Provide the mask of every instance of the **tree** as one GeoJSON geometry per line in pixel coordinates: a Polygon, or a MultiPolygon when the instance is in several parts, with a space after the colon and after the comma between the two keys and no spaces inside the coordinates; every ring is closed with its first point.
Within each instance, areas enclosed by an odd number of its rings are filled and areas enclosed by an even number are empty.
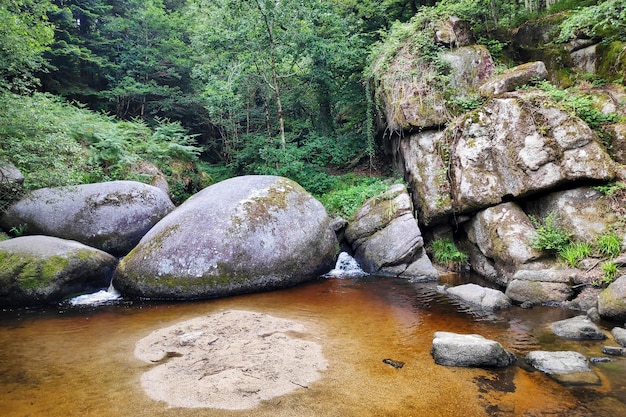
{"type": "Polygon", "coordinates": [[[47,12],[53,7],[48,0],[11,0],[0,3],[0,89],[8,89],[18,92],[30,91],[38,82],[36,73],[46,68],[46,63],[42,55],[49,47],[53,40],[53,26],[47,21],[47,12]]]}
{"type": "Polygon", "coordinates": [[[239,142],[242,134],[258,134],[264,131],[270,144],[275,137],[283,151],[292,139],[302,145],[306,137],[314,132],[332,134],[335,128],[335,119],[344,109],[339,108],[357,96],[360,103],[363,99],[360,75],[365,55],[360,50],[364,45],[359,21],[352,16],[337,14],[331,2],[316,0],[305,2],[293,0],[220,0],[216,1],[196,0],[190,14],[198,24],[193,39],[194,48],[200,60],[195,72],[204,83],[212,121],[219,123],[226,150],[246,145],[239,142]]]}

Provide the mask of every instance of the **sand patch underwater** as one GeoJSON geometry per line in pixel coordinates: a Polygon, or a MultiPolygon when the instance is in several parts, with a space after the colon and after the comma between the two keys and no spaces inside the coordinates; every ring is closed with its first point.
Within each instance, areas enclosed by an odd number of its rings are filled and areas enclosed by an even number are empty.
{"type": "Polygon", "coordinates": [[[135,357],[155,365],[140,378],[143,388],[152,399],[165,402],[171,407],[228,409],[235,410],[255,408],[262,401],[290,393],[298,389],[309,389],[308,385],[321,377],[321,371],[328,369],[328,363],[323,355],[321,346],[313,341],[304,324],[296,321],[279,318],[266,314],[240,310],[230,310],[192,319],[155,331],[135,344],[135,357]]]}

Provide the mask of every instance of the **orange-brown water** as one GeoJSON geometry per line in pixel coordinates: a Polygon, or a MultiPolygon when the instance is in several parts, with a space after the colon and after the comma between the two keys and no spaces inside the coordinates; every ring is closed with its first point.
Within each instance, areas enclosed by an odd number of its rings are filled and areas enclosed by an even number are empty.
{"type": "Polygon", "coordinates": [[[477,333],[500,342],[520,357],[535,349],[554,350],[575,349],[588,356],[601,356],[602,342],[567,342],[550,335],[541,325],[576,314],[559,309],[537,308],[528,311],[517,308],[494,315],[480,315],[457,305],[435,291],[435,284],[414,284],[392,279],[344,280],[330,279],[310,283],[286,290],[193,303],[129,303],[92,309],[0,312],[0,415],[7,417],[46,416],[138,416],[190,417],[217,416],[617,416],[626,415],[626,359],[592,366],[604,382],[598,387],[564,387],[543,375],[517,366],[499,370],[444,367],[434,364],[430,351],[434,332],[439,330],[463,333],[477,333]],[[134,344],[154,330],[191,318],[228,309],[244,309],[302,321],[322,346],[330,365],[320,380],[291,394],[270,400],[255,409],[242,411],[170,408],[149,398],[142,390],[139,377],[150,367],[133,356],[134,344]],[[386,358],[404,361],[406,366],[398,370],[382,362],[386,358]]]}

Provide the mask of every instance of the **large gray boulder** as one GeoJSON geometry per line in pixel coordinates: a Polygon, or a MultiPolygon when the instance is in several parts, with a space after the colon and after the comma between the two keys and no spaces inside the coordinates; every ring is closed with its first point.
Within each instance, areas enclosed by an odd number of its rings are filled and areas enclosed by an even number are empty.
{"type": "Polygon", "coordinates": [[[24,236],[0,242],[0,306],[29,306],[58,301],[72,294],[108,287],[118,260],[111,255],[97,249],[89,247],[78,242],[46,236],[24,236]]]}
{"type": "Polygon", "coordinates": [[[603,340],[607,337],[595,323],[585,315],[580,315],[571,318],[555,322],[550,325],[551,330],[558,336],[570,339],[579,340],[603,340]]]}
{"type": "Polygon", "coordinates": [[[498,342],[487,339],[482,336],[474,334],[460,334],[439,331],[434,334],[431,353],[436,363],[440,365],[450,366],[473,367],[506,367],[515,363],[516,359],[515,355],[505,350],[498,342]]]}
{"type": "Polygon", "coordinates": [[[120,292],[134,296],[171,299],[194,299],[225,296],[241,293],[261,291],[294,285],[325,273],[333,267],[337,243],[329,218],[323,206],[300,186],[289,179],[272,176],[244,176],[229,179],[206,188],[193,196],[157,224],[121,262],[115,273],[114,284],[120,292]]]}
{"type": "Polygon", "coordinates": [[[610,198],[590,187],[581,187],[564,191],[554,192],[544,197],[533,201],[527,205],[527,211],[538,218],[546,218],[552,213],[558,213],[556,226],[570,233],[573,239],[579,241],[593,242],[597,237],[618,224],[619,218],[611,207],[610,198]]]}
{"type": "Polygon", "coordinates": [[[416,220],[412,212],[412,204],[406,188],[401,184],[397,184],[381,195],[369,199],[355,214],[351,220],[345,233],[346,238],[353,248],[355,257],[361,266],[366,272],[384,275],[391,275],[414,280],[434,280],[438,278],[438,273],[430,261],[424,249],[424,242],[416,220]]]}
{"type": "Polygon", "coordinates": [[[514,274],[506,289],[505,294],[512,300],[517,303],[528,305],[560,305],[573,297],[574,293],[572,286],[577,280],[578,271],[571,269],[562,269],[554,262],[547,262],[545,263],[537,263],[523,266],[518,270],[514,274]]]}
{"type": "Polygon", "coordinates": [[[514,203],[505,203],[483,210],[476,214],[466,226],[467,235],[470,242],[474,243],[487,258],[492,259],[497,270],[504,276],[514,273],[520,265],[533,261],[541,257],[541,253],[530,246],[531,239],[535,233],[535,229],[530,220],[518,204],[514,203]]]}
{"type": "Polygon", "coordinates": [[[600,293],[598,300],[598,309],[600,316],[607,319],[624,321],[626,318],[626,275],[623,275],[610,284],[607,288],[600,293]]]}
{"type": "Polygon", "coordinates": [[[424,131],[398,139],[396,162],[412,188],[414,202],[421,222],[428,225],[442,222],[453,212],[459,214],[484,209],[517,198],[530,196],[584,181],[609,181],[615,177],[615,164],[590,128],[580,119],[559,108],[557,103],[546,94],[537,90],[507,93],[486,102],[481,108],[469,113],[442,131],[424,131]]]}
{"type": "Polygon", "coordinates": [[[117,256],[125,254],[132,249],[149,229],[174,208],[169,198],[161,189],[145,184],[132,181],[114,181],[110,182],[52,188],[45,188],[33,191],[9,207],[6,212],[0,219],[0,225],[6,229],[26,225],[26,234],[36,234],[53,236],[76,241],[102,250],[117,256]]]}
{"type": "Polygon", "coordinates": [[[476,284],[470,283],[448,288],[446,292],[451,295],[460,299],[468,303],[489,311],[505,309],[511,306],[511,300],[501,291],[494,289],[483,287],[476,284]]]}
{"type": "Polygon", "coordinates": [[[589,366],[588,362],[584,355],[573,351],[558,351],[554,352],[542,351],[533,351],[528,353],[525,359],[527,363],[536,369],[551,376],[554,379],[565,385],[598,385],[602,382],[589,366]]]}
{"type": "Polygon", "coordinates": [[[560,109],[555,102],[541,91],[518,91],[492,99],[481,108],[469,114],[453,128],[450,137],[455,138],[450,145],[451,183],[451,194],[457,210],[462,212],[494,205],[511,198],[521,197],[570,183],[588,180],[609,180],[615,177],[614,164],[609,155],[596,139],[596,135],[583,121],[560,109]]]}
{"type": "Polygon", "coordinates": [[[405,177],[413,193],[413,202],[419,218],[420,223],[427,225],[445,217],[453,212],[452,198],[450,192],[450,185],[447,175],[448,166],[439,151],[445,139],[443,131],[428,130],[409,135],[407,135],[400,139],[398,157],[401,161],[400,169],[405,173],[405,177]]]}

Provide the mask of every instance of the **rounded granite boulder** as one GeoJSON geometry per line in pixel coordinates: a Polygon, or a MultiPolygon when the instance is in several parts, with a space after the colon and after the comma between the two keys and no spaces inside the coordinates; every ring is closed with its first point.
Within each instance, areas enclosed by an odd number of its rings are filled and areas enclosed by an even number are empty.
{"type": "Polygon", "coordinates": [[[30,306],[59,301],[70,295],[108,286],[118,261],[115,257],[100,250],[82,244],[78,242],[46,236],[24,236],[0,242],[0,306],[30,306]]]}
{"type": "Polygon", "coordinates": [[[10,206],[0,219],[0,225],[7,230],[14,228],[23,228],[26,234],[55,236],[64,239],[74,240],[118,256],[128,253],[150,228],[174,208],[167,194],[155,187],[135,181],[112,181],[99,183],[40,189],[30,192],[23,198],[10,206]]]}
{"type": "Polygon", "coordinates": [[[174,299],[200,299],[273,289],[293,285],[323,274],[333,267],[337,243],[330,219],[321,203],[315,199],[298,184],[288,179],[274,176],[243,176],[229,179],[211,186],[197,193],[154,226],[139,243],[120,263],[114,277],[114,284],[123,294],[149,298],[174,299]]]}

